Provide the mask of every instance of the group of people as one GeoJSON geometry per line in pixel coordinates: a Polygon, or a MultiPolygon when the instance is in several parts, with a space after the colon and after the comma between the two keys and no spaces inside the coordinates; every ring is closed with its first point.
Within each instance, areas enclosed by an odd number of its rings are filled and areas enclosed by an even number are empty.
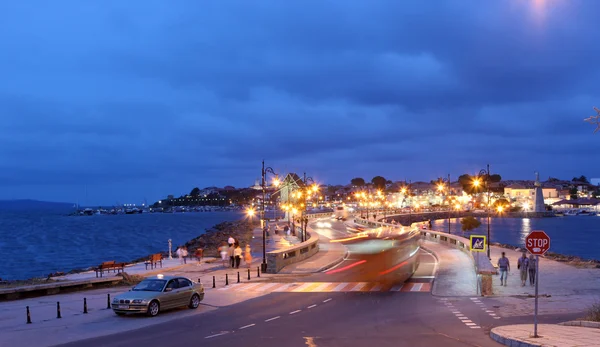
{"type": "Polygon", "coordinates": [[[245,262],[248,267],[250,267],[252,260],[251,249],[249,244],[246,244],[243,252],[239,242],[239,241],[230,236],[227,242],[223,242],[218,249],[222,259],[224,267],[227,267],[227,261],[229,256],[229,264],[231,268],[239,268],[243,256],[245,262]]]}
{"type": "MultiPolygon", "coordinates": [[[[529,282],[531,286],[535,286],[536,274],[536,258],[532,253],[528,258],[526,252],[523,252],[517,263],[517,267],[520,272],[521,286],[525,286],[529,276],[529,282]]],[[[508,273],[510,270],[510,264],[509,260],[506,256],[505,252],[502,252],[502,256],[498,261],[498,265],[500,272],[501,285],[505,286],[507,285],[508,273]]]]}
{"type": "MultiPolygon", "coordinates": [[[[183,246],[181,246],[177,248],[176,253],[177,257],[178,257],[181,264],[187,264],[187,258],[189,254],[187,247],[183,246]]],[[[197,265],[200,266],[203,256],[203,249],[199,248],[195,250],[194,256],[196,257],[197,261],[197,265]]]]}

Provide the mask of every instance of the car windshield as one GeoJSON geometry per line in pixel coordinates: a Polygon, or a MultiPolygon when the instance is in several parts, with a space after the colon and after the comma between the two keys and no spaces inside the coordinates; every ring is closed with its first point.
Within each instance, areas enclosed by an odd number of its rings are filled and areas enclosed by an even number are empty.
{"type": "Polygon", "coordinates": [[[144,280],[138,284],[132,289],[135,291],[154,291],[158,292],[162,291],[163,288],[166,282],[165,280],[153,279],[148,279],[144,280]]]}

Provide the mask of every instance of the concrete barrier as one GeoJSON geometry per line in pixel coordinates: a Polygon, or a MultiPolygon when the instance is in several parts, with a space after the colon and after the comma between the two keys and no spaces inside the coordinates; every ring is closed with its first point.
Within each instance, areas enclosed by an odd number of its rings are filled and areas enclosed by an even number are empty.
{"type": "Polygon", "coordinates": [[[491,262],[486,253],[471,251],[470,246],[470,240],[461,236],[444,233],[426,229],[421,229],[421,234],[424,239],[434,242],[444,244],[450,247],[458,249],[469,255],[473,262],[475,272],[477,273],[478,277],[479,292],[483,295],[493,295],[492,275],[496,275],[497,271],[491,262]]]}
{"type": "Polygon", "coordinates": [[[87,289],[99,286],[113,285],[121,282],[122,277],[115,276],[115,277],[94,278],[78,280],[69,280],[52,282],[43,284],[29,285],[5,288],[0,289],[0,301],[9,300],[14,300],[22,298],[56,294],[76,290],[87,289]]]}
{"type": "MultiPolygon", "coordinates": [[[[287,248],[282,250],[272,251],[267,253],[267,272],[272,274],[277,273],[283,268],[288,265],[305,260],[318,252],[319,248],[318,241],[319,243],[319,237],[317,233],[313,232],[306,232],[309,236],[308,240],[299,244],[287,248]]],[[[301,228],[297,227],[299,233],[301,228]]]]}

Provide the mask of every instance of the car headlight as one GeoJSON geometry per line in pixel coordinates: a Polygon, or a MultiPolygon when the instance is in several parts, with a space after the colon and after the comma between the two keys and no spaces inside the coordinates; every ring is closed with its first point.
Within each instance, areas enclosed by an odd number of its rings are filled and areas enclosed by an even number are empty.
{"type": "Polygon", "coordinates": [[[113,301],[111,302],[115,303],[119,303],[119,299],[117,298],[113,298],[113,301]]]}
{"type": "Polygon", "coordinates": [[[131,301],[134,304],[143,304],[147,303],[147,300],[141,299],[135,299],[131,301]]]}

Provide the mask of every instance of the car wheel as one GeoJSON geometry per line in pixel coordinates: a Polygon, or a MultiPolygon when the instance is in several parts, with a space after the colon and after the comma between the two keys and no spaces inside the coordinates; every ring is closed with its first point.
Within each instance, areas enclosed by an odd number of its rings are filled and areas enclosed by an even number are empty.
{"type": "Polygon", "coordinates": [[[159,301],[154,300],[149,303],[149,304],[147,312],[147,315],[152,317],[157,316],[160,310],[160,306],[158,302],[159,301]]]}
{"type": "Polygon", "coordinates": [[[195,294],[190,298],[189,308],[193,309],[197,309],[200,304],[200,297],[197,295],[199,294],[195,294]]]}

